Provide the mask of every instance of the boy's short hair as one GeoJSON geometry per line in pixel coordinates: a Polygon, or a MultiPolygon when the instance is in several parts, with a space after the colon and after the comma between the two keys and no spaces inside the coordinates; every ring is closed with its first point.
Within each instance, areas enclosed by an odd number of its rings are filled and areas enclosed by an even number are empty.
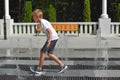
{"type": "Polygon", "coordinates": [[[43,15],[43,13],[41,9],[36,9],[32,12],[32,16],[37,16],[41,18],[43,15]]]}

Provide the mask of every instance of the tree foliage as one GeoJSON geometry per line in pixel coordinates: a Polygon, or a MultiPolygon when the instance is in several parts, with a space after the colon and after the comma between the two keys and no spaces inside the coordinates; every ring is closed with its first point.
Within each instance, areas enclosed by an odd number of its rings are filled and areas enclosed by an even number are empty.
{"type": "Polygon", "coordinates": [[[48,17],[49,21],[54,22],[56,22],[56,11],[52,4],[50,4],[48,10],[48,17]]]}
{"type": "Polygon", "coordinates": [[[120,22],[120,4],[119,2],[116,6],[116,21],[119,22],[120,22]]]}
{"type": "Polygon", "coordinates": [[[90,4],[90,0],[84,0],[84,5],[83,16],[83,20],[86,22],[91,22],[91,13],[90,4]]]}
{"type": "MultiPolygon", "coordinates": [[[[23,11],[23,8],[25,1],[32,1],[32,8],[34,9],[38,8],[42,9],[42,10],[44,14],[44,18],[49,19],[48,13],[49,5],[52,4],[56,11],[56,21],[59,22],[78,22],[89,21],[91,18],[91,22],[92,21],[96,22],[100,16],[102,11],[102,0],[88,0],[90,1],[90,5],[88,4],[86,5],[87,0],[9,0],[10,4],[10,15],[12,19],[16,22],[20,21],[24,19],[23,13],[26,14],[23,11]],[[19,1],[21,1],[21,7],[18,6],[20,5],[19,1]],[[22,8],[22,9],[18,9],[21,8],[22,8]],[[90,9],[90,13],[89,11],[90,9]],[[87,17],[87,21],[86,19],[87,17]],[[90,16],[87,16],[88,15],[90,16]]],[[[112,21],[116,22],[117,20],[117,8],[116,6],[119,2],[120,4],[120,0],[107,0],[108,4],[107,6],[108,10],[106,11],[108,11],[108,15],[111,19],[112,21]]],[[[1,0],[0,3],[0,18],[3,18],[3,12],[4,6],[3,1],[5,0],[1,0]]]]}
{"type": "Polygon", "coordinates": [[[31,1],[27,1],[25,2],[24,15],[24,22],[31,22],[32,20],[32,5],[31,1]]]}

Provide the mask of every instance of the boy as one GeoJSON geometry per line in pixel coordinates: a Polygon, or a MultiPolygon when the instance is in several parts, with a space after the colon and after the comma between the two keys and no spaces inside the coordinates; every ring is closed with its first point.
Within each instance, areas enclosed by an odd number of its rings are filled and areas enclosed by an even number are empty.
{"type": "Polygon", "coordinates": [[[59,72],[57,73],[60,73],[67,69],[69,67],[67,66],[60,61],[57,56],[54,55],[53,52],[57,41],[59,37],[58,36],[55,30],[52,26],[50,22],[44,19],[43,18],[43,14],[42,10],[38,9],[35,9],[32,13],[33,19],[34,21],[40,23],[40,24],[42,28],[43,32],[45,32],[45,33],[47,37],[46,43],[45,43],[40,52],[40,58],[39,63],[37,67],[30,67],[30,69],[33,73],[34,72],[38,74],[42,74],[42,68],[44,60],[45,54],[47,51],[47,55],[57,63],[59,64],[61,68],[59,72]]]}

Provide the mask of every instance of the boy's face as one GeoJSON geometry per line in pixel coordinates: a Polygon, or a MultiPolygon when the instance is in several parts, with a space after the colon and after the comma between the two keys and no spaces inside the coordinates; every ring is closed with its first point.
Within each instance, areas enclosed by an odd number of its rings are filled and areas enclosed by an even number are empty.
{"type": "Polygon", "coordinates": [[[39,22],[40,20],[38,16],[34,15],[33,14],[33,19],[35,22],[39,22]]]}

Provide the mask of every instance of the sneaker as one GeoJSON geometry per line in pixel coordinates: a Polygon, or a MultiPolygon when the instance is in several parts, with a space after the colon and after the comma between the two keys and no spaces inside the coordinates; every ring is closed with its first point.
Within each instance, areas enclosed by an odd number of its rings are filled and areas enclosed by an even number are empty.
{"type": "Polygon", "coordinates": [[[31,72],[35,73],[35,76],[40,76],[44,74],[45,74],[45,72],[41,72],[43,71],[37,66],[33,66],[35,67],[30,67],[31,72]]]}
{"type": "Polygon", "coordinates": [[[39,74],[42,74],[42,71],[38,66],[35,72],[35,73],[39,74]]]}
{"type": "Polygon", "coordinates": [[[66,65],[62,66],[61,67],[61,68],[59,72],[57,73],[61,73],[67,69],[69,67],[66,65]]]}
{"type": "Polygon", "coordinates": [[[37,66],[32,66],[34,67],[30,67],[30,71],[34,73],[36,72],[37,68],[37,66]]]}

